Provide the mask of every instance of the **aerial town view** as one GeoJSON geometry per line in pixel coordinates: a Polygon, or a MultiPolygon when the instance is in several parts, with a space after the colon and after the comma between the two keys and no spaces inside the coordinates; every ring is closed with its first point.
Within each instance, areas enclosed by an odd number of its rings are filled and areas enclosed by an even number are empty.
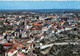
{"type": "Polygon", "coordinates": [[[34,10],[0,10],[0,56],[80,56],[80,10],[78,9],[38,9],[34,10]]]}

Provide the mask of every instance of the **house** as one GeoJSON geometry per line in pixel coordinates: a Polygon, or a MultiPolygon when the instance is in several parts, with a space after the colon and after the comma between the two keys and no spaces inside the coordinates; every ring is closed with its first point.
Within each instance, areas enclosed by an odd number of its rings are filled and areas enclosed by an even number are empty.
{"type": "Polygon", "coordinates": [[[11,50],[8,50],[5,52],[5,56],[14,56],[17,52],[17,50],[13,48],[9,49],[11,50]]]}
{"type": "Polygon", "coordinates": [[[21,34],[21,31],[22,33],[23,29],[16,29],[14,33],[15,37],[19,38],[21,34]]]}

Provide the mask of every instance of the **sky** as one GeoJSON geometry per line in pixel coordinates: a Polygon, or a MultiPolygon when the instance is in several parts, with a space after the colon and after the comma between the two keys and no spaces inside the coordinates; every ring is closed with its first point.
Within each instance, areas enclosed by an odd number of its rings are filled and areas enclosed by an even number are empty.
{"type": "Polygon", "coordinates": [[[20,9],[24,10],[29,9],[80,9],[80,1],[0,1],[0,10],[13,10],[20,9]]]}

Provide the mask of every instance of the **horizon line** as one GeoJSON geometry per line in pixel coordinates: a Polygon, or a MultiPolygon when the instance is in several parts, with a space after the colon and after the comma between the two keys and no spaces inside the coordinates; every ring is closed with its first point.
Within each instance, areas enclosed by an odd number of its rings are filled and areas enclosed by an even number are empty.
{"type": "Polygon", "coordinates": [[[80,10],[80,9],[0,9],[1,10],[80,10]]]}

